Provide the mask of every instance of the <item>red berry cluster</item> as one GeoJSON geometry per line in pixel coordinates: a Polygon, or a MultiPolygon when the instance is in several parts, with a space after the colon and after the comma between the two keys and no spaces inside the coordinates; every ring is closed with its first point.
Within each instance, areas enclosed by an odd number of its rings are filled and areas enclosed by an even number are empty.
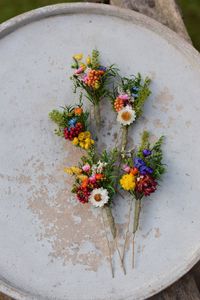
{"type": "Polygon", "coordinates": [[[90,195],[90,192],[88,188],[86,187],[84,187],[80,186],[79,188],[78,186],[77,192],[77,196],[78,200],[82,203],[87,203],[90,195]]]}
{"type": "Polygon", "coordinates": [[[96,188],[99,188],[99,184],[97,182],[93,182],[89,181],[88,184],[88,188],[92,190],[96,188]]]}
{"type": "Polygon", "coordinates": [[[64,130],[64,135],[65,139],[67,139],[71,141],[76,137],[80,134],[79,133],[83,131],[83,125],[80,123],[78,123],[74,126],[76,127],[71,127],[69,130],[67,126],[64,130]]]}
{"type": "Polygon", "coordinates": [[[146,195],[144,196],[148,196],[152,193],[156,191],[157,187],[157,182],[149,175],[143,175],[145,176],[141,176],[141,177],[137,183],[136,186],[136,191],[140,193],[146,195]]]}

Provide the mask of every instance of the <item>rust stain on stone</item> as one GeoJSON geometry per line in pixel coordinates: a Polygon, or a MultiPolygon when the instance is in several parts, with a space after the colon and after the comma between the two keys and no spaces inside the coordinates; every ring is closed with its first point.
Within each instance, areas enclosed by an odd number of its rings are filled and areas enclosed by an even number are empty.
{"type": "Polygon", "coordinates": [[[174,122],[175,122],[175,118],[171,117],[168,118],[167,126],[168,128],[172,126],[173,126],[174,122]]]}
{"type": "Polygon", "coordinates": [[[160,119],[155,119],[154,121],[153,119],[153,124],[155,128],[165,128],[164,124],[162,123],[160,119]]]}
{"type": "Polygon", "coordinates": [[[155,101],[155,103],[159,105],[161,111],[163,112],[167,112],[172,104],[174,98],[172,94],[171,96],[169,89],[166,87],[156,96],[155,101]]]}
{"type": "Polygon", "coordinates": [[[161,236],[160,229],[158,228],[154,228],[155,232],[155,236],[154,234],[155,238],[159,238],[161,236]]]}
{"type": "Polygon", "coordinates": [[[72,177],[64,175],[63,168],[68,165],[78,164],[77,163],[83,154],[82,150],[67,143],[64,147],[67,154],[66,158],[56,168],[54,175],[50,174],[45,174],[45,171],[41,162],[33,163],[34,166],[39,165],[39,169],[37,166],[37,172],[42,174],[36,175],[37,184],[31,186],[31,195],[28,200],[28,207],[37,217],[41,223],[43,228],[42,232],[38,236],[38,240],[46,239],[51,243],[52,249],[48,256],[62,259],[63,264],[71,263],[84,265],[87,270],[96,271],[104,259],[108,259],[108,250],[102,222],[100,209],[91,208],[88,204],[80,204],[70,192],[73,181],[72,177]],[[52,190],[48,187],[48,189],[46,179],[51,184],[57,184],[60,182],[65,182],[65,186],[61,189],[59,189],[52,194],[52,190]]]}

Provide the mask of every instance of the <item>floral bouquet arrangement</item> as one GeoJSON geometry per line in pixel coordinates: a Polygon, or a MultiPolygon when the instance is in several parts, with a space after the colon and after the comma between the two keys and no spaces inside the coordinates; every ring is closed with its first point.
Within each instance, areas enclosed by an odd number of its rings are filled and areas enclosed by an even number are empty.
{"type": "MultiPolygon", "coordinates": [[[[132,267],[134,267],[134,241],[135,235],[138,229],[139,224],[139,220],[141,208],[141,202],[144,197],[149,196],[157,190],[158,182],[165,171],[165,167],[162,161],[163,157],[162,149],[161,149],[163,141],[163,135],[152,146],[149,142],[149,133],[146,131],[144,131],[142,137],[141,145],[137,151],[129,153],[124,159],[123,174],[120,179],[120,184],[122,189],[129,192],[135,201],[135,205],[133,227],[133,246],[132,267]]],[[[129,230],[130,217],[129,222],[127,228],[126,238],[123,252],[122,259],[124,259],[126,242],[127,242],[127,234],[129,230]]],[[[132,204],[131,200],[129,215],[131,210],[132,204]]]]}
{"type": "Polygon", "coordinates": [[[143,109],[144,104],[151,92],[149,88],[150,83],[150,79],[147,77],[143,80],[139,72],[137,76],[133,76],[133,78],[122,77],[121,82],[117,88],[115,88],[114,95],[111,99],[114,111],[117,113],[117,120],[122,126],[122,143],[121,152],[124,153],[127,143],[128,129],[131,124],[142,115],[143,109]]]}
{"type": "Polygon", "coordinates": [[[73,62],[71,66],[74,70],[74,72],[71,78],[74,84],[74,92],[76,92],[77,88],[81,88],[81,94],[84,90],[86,98],[94,105],[94,113],[97,126],[99,127],[101,122],[100,115],[100,109],[99,105],[101,100],[107,96],[108,96],[110,92],[108,86],[111,83],[111,79],[114,79],[117,75],[117,68],[113,65],[106,67],[101,65],[99,57],[99,51],[93,49],[92,54],[88,56],[84,62],[83,59],[83,54],[81,53],[73,56],[73,62]]]}
{"type": "Polygon", "coordinates": [[[79,146],[83,149],[88,150],[93,146],[94,142],[95,141],[91,138],[91,134],[88,130],[88,120],[89,114],[86,110],[85,113],[82,107],[82,104],[79,105],[71,106],[65,106],[62,111],[56,110],[51,111],[49,114],[50,119],[58,125],[58,129],[55,130],[55,134],[59,136],[63,137],[67,140],[71,141],[75,146],[79,146]]]}
{"type": "MultiPolygon", "coordinates": [[[[116,166],[115,166],[118,155],[118,151],[115,149],[109,152],[108,153],[105,149],[100,156],[98,155],[93,148],[91,151],[88,151],[88,155],[81,158],[81,162],[78,167],[74,166],[65,169],[66,173],[75,177],[75,181],[72,187],[72,193],[75,193],[78,201],[83,204],[89,203],[93,206],[101,209],[103,224],[105,224],[105,214],[107,219],[113,239],[116,243],[116,229],[115,222],[113,217],[111,208],[112,204],[113,197],[116,193],[116,190],[114,188],[116,177],[116,166]]],[[[112,276],[114,276],[110,247],[108,238],[106,233],[107,242],[109,249],[110,261],[112,276]]],[[[121,256],[117,244],[116,247],[121,260],[121,256]]],[[[121,265],[125,274],[125,270],[123,264],[121,265]]]]}
{"type": "Polygon", "coordinates": [[[119,81],[118,69],[113,65],[106,67],[101,65],[98,50],[93,50],[92,55],[87,57],[83,62],[83,54],[78,54],[73,56],[73,62],[72,66],[74,73],[71,78],[74,84],[74,93],[80,88],[80,104],[62,107],[62,110],[54,110],[49,113],[50,119],[57,124],[56,134],[72,142],[72,144],[86,150],[86,155],[82,156],[80,163],[78,165],[65,168],[65,172],[74,177],[74,181],[71,192],[75,194],[78,201],[83,204],[87,203],[100,210],[109,252],[109,259],[112,275],[114,278],[114,273],[112,261],[112,253],[108,233],[106,229],[106,223],[109,224],[109,234],[114,243],[113,250],[117,250],[120,259],[121,267],[126,275],[126,271],[124,265],[125,251],[128,239],[129,229],[131,221],[131,212],[134,200],[135,205],[132,235],[132,265],[134,268],[134,245],[135,235],[138,230],[142,199],[150,195],[155,192],[158,186],[158,182],[165,171],[165,167],[162,161],[163,157],[162,149],[163,136],[158,139],[152,146],[149,141],[150,137],[148,131],[143,132],[142,139],[140,147],[130,151],[126,151],[129,125],[130,127],[142,114],[144,104],[151,92],[149,88],[150,80],[147,76],[144,80],[139,73],[131,78],[121,77],[119,81]],[[117,115],[117,121],[122,125],[122,146],[120,150],[114,149],[110,151],[103,150],[99,155],[94,145],[94,141],[88,128],[89,112],[83,109],[82,100],[83,94],[93,105],[97,125],[99,128],[100,122],[100,103],[103,98],[107,97],[112,100],[113,108],[117,115]],[[117,242],[117,232],[112,210],[112,206],[114,197],[118,191],[118,185],[132,196],[130,203],[129,214],[123,251],[121,255],[117,242]],[[112,83],[115,88],[111,91],[110,84],[112,83]]]}

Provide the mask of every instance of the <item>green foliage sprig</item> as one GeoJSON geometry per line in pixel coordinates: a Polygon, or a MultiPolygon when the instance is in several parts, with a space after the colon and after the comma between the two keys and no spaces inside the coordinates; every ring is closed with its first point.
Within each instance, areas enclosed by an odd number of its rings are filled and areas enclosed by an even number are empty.
{"type": "Polygon", "coordinates": [[[142,136],[142,140],[141,145],[136,155],[144,160],[147,166],[153,169],[153,173],[152,175],[155,179],[160,180],[162,175],[165,173],[166,169],[166,168],[162,161],[163,161],[163,156],[162,147],[164,140],[164,136],[161,136],[152,146],[149,142],[149,136],[150,138],[149,132],[145,131],[144,131],[142,136]],[[145,157],[143,154],[143,149],[148,149],[151,151],[151,155],[145,157]]]}
{"type": "Polygon", "coordinates": [[[143,81],[141,74],[139,72],[137,75],[132,78],[123,77],[121,80],[121,87],[123,91],[131,96],[132,95],[134,95],[134,109],[136,113],[136,117],[138,118],[142,115],[143,111],[143,107],[145,102],[149,96],[150,96],[151,92],[149,87],[151,82],[150,78],[146,77],[143,81]]]}

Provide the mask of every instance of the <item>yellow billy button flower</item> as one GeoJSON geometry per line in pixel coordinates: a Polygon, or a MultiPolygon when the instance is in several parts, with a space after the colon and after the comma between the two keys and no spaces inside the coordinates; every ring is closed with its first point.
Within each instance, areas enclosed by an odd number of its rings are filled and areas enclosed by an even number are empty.
{"type": "Polygon", "coordinates": [[[79,167],[73,166],[72,165],[71,170],[73,173],[73,174],[78,175],[79,175],[83,172],[82,171],[79,167]]]}
{"type": "Polygon", "coordinates": [[[86,64],[89,65],[91,64],[91,57],[89,55],[86,59],[86,64]]]}
{"type": "Polygon", "coordinates": [[[85,134],[86,133],[83,132],[79,133],[78,137],[79,141],[83,141],[85,138],[85,134]]]}
{"type": "Polygon", "coordinates": [[[75,137],[72,142],[72,144],[77,146],[79,143],[79,139],[76,137],[75,137]]]}
{"type": "Polygon", "coordinates": [[[73,175],[73,173],[71,169],[71,168],[66,167],[65,169],[64,167],[64,172],[70,175],[73,175]]]}
{"type": "Polygon", "coordinates": [[[81,53],[74,55],[73,58],[78,61],[79,61],[83,58],[83,54],[81,53]]]}
{"type": "Polygon", "coordinates": [[[96,90],[100,88],[100,82],[98,81],[96,81],[94,85],[94,89],[96,90]]]}
{"type": "Polygon", "coordinates": [[[90,144],[85,144],[84,149],[87,150],[91,147],[90,144]]]}
{"type": "Polygon", "coordinates": [[[135,188],[135,176],[134,176],[131,174],[125,174],[125,176],[124,174],[120,180],[120,185],[121,185],[123,189],[128,191],[130,190],[134,190],[135,188]]]}
{"type": "Polygon", "coordinates": [[[79,142],[80,147],[84,149],[85,145],[85,143],[81,141],[80,144],[79,142]]]}
{"type": "Polygon", "coordinates": [[[89,131],[85,131],[84,133],[85,135],[85,139],[87,139],[91,137],[91,133],[89,131]]]}
{"type": "Polygon", "coordinates": [[[90,138],[86,138],[85,141],[86,144],[91,144],[91,139],[90,138]]]}

